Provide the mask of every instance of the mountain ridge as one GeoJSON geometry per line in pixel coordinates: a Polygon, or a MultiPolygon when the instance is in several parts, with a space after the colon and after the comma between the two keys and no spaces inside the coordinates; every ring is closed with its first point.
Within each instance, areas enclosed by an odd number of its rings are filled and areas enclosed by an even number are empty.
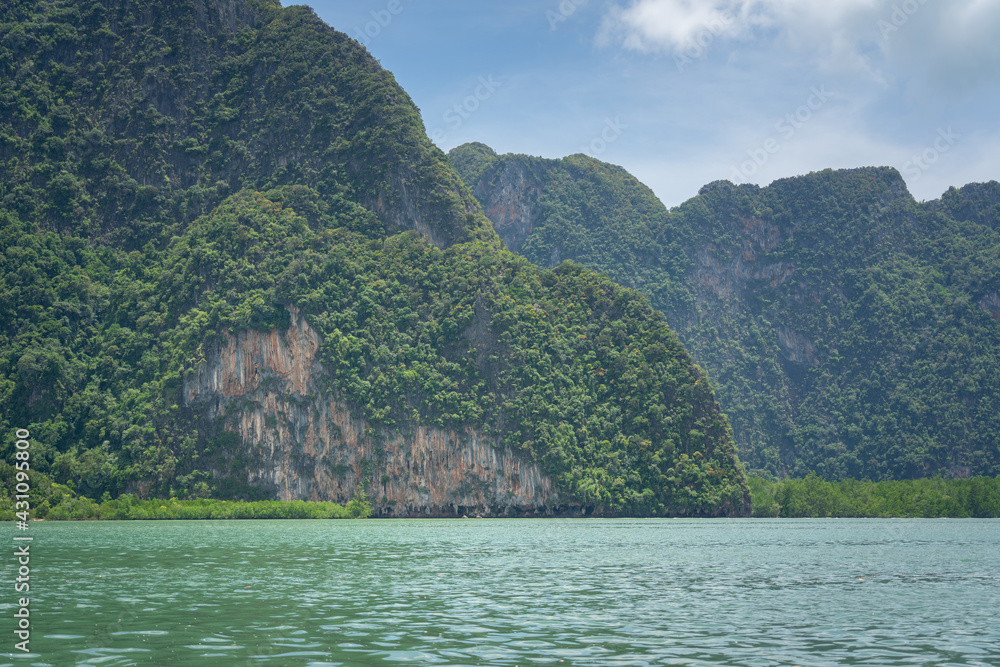
{"type": "Polygon", "coordinates": [[[144,0],[36,3],[7,0],[0,21],[0,203],[0,398],[5,452],[11,453],[13,428],[31,429],[33,469],[88,496],[272,498],[347,501],[364,494],[378,516],[534,515],[745,516],[751,510],[746,478],[710,384],[646,298],[576,264],[543,271],[503,249],[487,218],[444,154],[430,143],[412,100],[359,44],[321,22],[310,9],[254,0],[190,0],[165,6],[144,0]]]}
{"type": "Polygon", "coordinates": [[[428,142],[411,99],[361,45],[326,25],[307,7],[282,8],[269,0],[213,2],[190,0],[166,8],[150,2],[131,2],[110,8],[96,1],[80,9],[73,3],[54,3],[49,14],[34,15],[34,3],[12,1],[9,18],[58,35],[51,49],[40,48],[42,38],[9,39],[4,59],[14,90],[49,98],[39,129],[32,117],[11,106],[9,141],[0,158],[20,157],[19,169],[3,170],[7,193],[20,186],[30,200],[42,186],[56,194],[50,206],[25,212],[66,225],[94,225],[134,248],[157,238],[140,224],[169,228],[178,208],[187,222],[243,187],[266,189],[292,183],[313,187],[325,195],[359,200],[390,231],[416,229],[440,246],[490,235],[487,225],[452,174],[442,153],[428,142]],[[48,182],[27,178],[31,162],[54,164],[48,182]],[[148,154],[146,159],[124,149],[141,141],[148,154]],[[132,31],[144,21],[155,33],[136,36],[132,31]],[[101,202],[121,201],[120,210],[101,210],[101,202]],[[136,54],[127,67],[120,64],[125,53],[136,54]],[[362,115],[372,108],[380,109],[378,118],[362,115]],[[31,57],[17,72],[12,63],[31,57]],[[258,174],[252,183],[244,180],[247,173],[258,174]]]}
{"type": "Polygon", "coordinates": [[[999,184],[993,182],[949,190],[938,200],[916,203],[898,171],[888,166],[825,171],[775,181],[766,187],[717,181],[701,188],[697,196],[669,210],[624,170],[578,154],[555,161],[520,155],[497,155],[485,145],[470,144],[451,150],[450,158],[471,187],[505,243],[541,267],[577,260],[645,293],[716,383],[723,408],[732,420],[741,458],[759,474],[803,476],[812,470],[832,479],[856,476],[880,479],[932,475],[997,474],[1000,455],[991,424],[1000,385],[1000,349],[993,320],[997,320],[999,184]],[[959,358],[972,373],[958,371],[959,358]],[[962,348],[963,336],[976,342],[962,348]]]}

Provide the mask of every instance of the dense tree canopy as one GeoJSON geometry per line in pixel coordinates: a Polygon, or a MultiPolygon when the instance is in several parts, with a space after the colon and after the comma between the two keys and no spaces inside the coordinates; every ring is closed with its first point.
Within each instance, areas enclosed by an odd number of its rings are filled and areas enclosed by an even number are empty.
{"type": "Polygon", "coordinates": [[[917,203],[894,169],[829,170],[775,182],[767,188],[714,182],[681,206],[668,212],[649,190],[622,169],[579,155],[555,161],[516,155],[499,156],[478,143],[453,149],[451,159],[488,211],[503,210],[501,183],[522,182],[531,211],[527,237],[504,236],[517,251],[541,267],[569,258],[606,272],[612,279],[646,293],[717,385],[720,402],[732,421],[740,455],[749,468],[763,473],[802,476],[814,471],[824,478],[904,479],[943,474],[1000,475],[1000,184],[994,182],[950,190],[938,201],[917,203]]]}
{"type": "Polygon", "coordinates": [[[375,429],[405,433],[417,423],[476,429],[541,465],[566,495],[583,505],[629,514],[741,514],[750,499],[727,422],[705,377],[645,297],[575,263],[544,271],[501,248],[488,221],[443,154],[430,144],[411,100],[359,45],[321,23],[308,9],[263,1],[154,3],[97,1],[7,2],[0,20],[0,309],[0,419],[8,454],[14,427],[31,429],[33,466],[50,480],[92,499],[121,494],[259,499],[264,492],[247,484],[248,455],[224,423],[208,423],[184,399],[182,388],[220,339],[239,330],[287,329],[290,308],[299,308],[318,335],[327,391],[375,429]]]}

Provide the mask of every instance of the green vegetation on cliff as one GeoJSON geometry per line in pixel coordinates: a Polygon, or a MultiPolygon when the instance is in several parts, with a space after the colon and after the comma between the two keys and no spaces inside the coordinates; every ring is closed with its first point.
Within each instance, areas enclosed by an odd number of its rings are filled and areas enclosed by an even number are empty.
{"type": "Polygon", "coordinates": [[[233,331],[287,329],[290,308],[299,308],[318,334],[328,396],[345,401],[374,430],[405,433],[419,424],[476,429],[540,465],[565,495],[581,505],[627,514],[742,514],[748,510],[748,492],[729,429],[707,380],[646,298],[574,263],[544,271],[502,248],[477,204],[441,152],[430,144],[411,100],[359,45],[323,24],[308,9],[259,1],[107,2],[7,2],[0,23],[0,199],[0,415],[5,457],[13,450],[13,428],[30,428],[34,468],[85,497],[148,496],[267,498],[269,491],[248,484],[254,457],[224,420],[211,422],[186,403],[184,389],[213,345],[233,331]]]}
{"type": "Polygon", "coordinates": [[[731,420],[742,461],[751,469],[771,474],[801,476],[815,470],[823,478],[903,479],[959,473],[1000,475],[1000,243],[1000,184],[994,182],[948,191],[940,201],[916,203],[892,168],[826,171],[775,182],[766,188],[715,182],[681,206],[668,212],[650,191],[623,170],[580,155],[554,161],[517,155],[498,156],[483,145],[471,144],[454,149],[450,156],[508,246],[543,268],[570,259],[605,272],[614,280],[645,293],[718,386],[719,400],[731,420]]]}
{"type": "MultiPolygon", "coordinates": [[[[57,482],[74,481],[87,496],[119,492],[135,482],[152,483],[153,492],[189,494],[211,482],[209,470],[236,464],[213,440],[198,437],[198,416],[185,407],[181,391],[216,336],[229,329],[287,327],[287,306],[299,306],[322,338],[320,354],[330,372],[329,392],[346,398],[373,426],[402,430],[419,423],[479,428],[537,461],[581,502],[629,512],[740,510],[744,492],[727,425],[702,374],[644,298],[576,265],[543,272],[523,259],[484,243],[458,245],[442,251],[412,231],[384,239],[369,239],[319,212],[311,221],[276,202],[293,200],[304,210],[318,210],[321,202],[301,187],[290,192],[238,193],[192,224],[161,253],[144,255],[107,252],[114,265],[85,252],[87,270],[32,249],[55,269],[53,277],[32,286],[52,304],[59,303],[58,286],[75,275],[87,280],[95,298],[62,306],[89,310],[88,326],[62,331],[38,344],[32,336],[9,350],[15,376],[8,406],[9,424],[32,424],[36,460],[49,462],[57,482]],[[88,282],[101,275],[114,277],[105,284],[88,282]]],[[[58,240],[37,232],[16,234],[31,243],[48,238],[58,249],[58,240]]],[[[39,326],[59,327],[43,309],[39,326]]]]}
{"type": "Polygon", "coordinates": [[[426,226],[439,245],[492,237],[492,232],[443,156],[427,139],[417,109],[391,76],[357,42],[325,25],[304,5],[282,9],[276,0],[185,0],[169,3],[134,0],[126,2],[5,0],[0,27],[0,202],[20,218],[131,250],[160,245],[233,193],[245,188],[266,189],[284,185],[306,185],[320,192],[332,206],[365,206],[376,214],[365,220],[374,234],[426,226]]]}

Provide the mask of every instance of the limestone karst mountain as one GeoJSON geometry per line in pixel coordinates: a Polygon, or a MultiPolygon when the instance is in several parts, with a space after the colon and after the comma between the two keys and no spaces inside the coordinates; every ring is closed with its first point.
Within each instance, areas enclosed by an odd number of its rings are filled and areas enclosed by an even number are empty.
{"type": "Polygon", "coordinates": [[[543,268],[571,259],[606,273],[614,280],[645,293],[717,385],[720,403],[732,422],[740,456],[750,470],[775,475],[886,479],[1000,474],[1000,208],[1000,184],[993,182],[949,190],[940,200],[916,203],[895,168],[869,168],[821,172],[778,181],[765,188],[716,181],[679,207],[668,211],[645,186],[624,170],[579,154],[556,161],[520,155],[499,155],[480,143],[452,149],[450,156],[507,246],[543,268]]]}
{"type": "Polygon", "coordinates": [[[576,264],[543,271],[504,249],[468,188],[427,136],[411,99],[360,45],[320,21],[308,8],[261,0],[31,2],[6,0],[0,12],[0,301],[0,412],[4,434],[29,424],[36,470],[91,497],[120,494],[347,500],[363,492],[381,515],[588,513],[647,515],[744,515],[750,497],[728,426],[705,376],[644,297],[576,264]]]}

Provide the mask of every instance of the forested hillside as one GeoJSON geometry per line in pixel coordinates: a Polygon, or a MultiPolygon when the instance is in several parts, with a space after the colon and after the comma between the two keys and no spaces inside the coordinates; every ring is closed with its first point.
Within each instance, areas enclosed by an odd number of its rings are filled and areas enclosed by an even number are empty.
{"type": "Polygon", "coordinates": [[[859,478],[883,479],[1000,474],[1000,184],[994,182],[950,190],[939,200],[919,204],[910,196],[900,175],[891,167],[826,171],[778,181],[765,188],[716,181],[680,207],[667,211],[651,191],[622,169],[579,154],[555,161],[519,155],[499,156],[480,143],[454,148],[450,156],[508,246],[543,268],[570,259],[603,271],[614,280],[645,293],[717,385],[720,402],[732,422],[741,457],[749,469],[768,474],[803,476],[813,471],[828,479],[859,478]]]}
{"type": "Polygon", "coordinates": [[[750,498],[729,428],[705,376],[645,297],[575,263],[542,270],[502,248],[486,217],[443,153],[431,145],[411,99],[361,46],[321,22],[309,9],[260,0],[33,2],[4,0],[0,6],[0,424],[9,461],[15,428],[30,428],[34,469],[92,499],[117,495],[338,500],[366,494],[378,513],[459,511],[466,503],[490,512],[585,511],[612,514],[747,514],[750,498]],[[464,477],[444,464],[460,460],[464,477]]]}

